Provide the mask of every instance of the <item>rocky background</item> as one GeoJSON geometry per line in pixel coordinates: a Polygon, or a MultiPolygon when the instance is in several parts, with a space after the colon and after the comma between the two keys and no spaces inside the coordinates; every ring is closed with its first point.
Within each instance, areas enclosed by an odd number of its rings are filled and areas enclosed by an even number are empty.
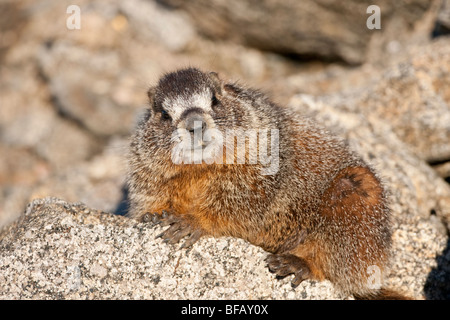
{"type": "Polygon", "coordinates": [[[315,119],[337,134],[346,138],[350,145],[380,172],[390,193],[394,224],[394,256],[386,284],[419,299],[450,299],[450,293],[450,116],[450,1],[412,0],[408,1],[250,0],[66,1],[0,1],[0,228],[0,298],[99,298],[318,299],[345,299],[328,283],[305,282],[296,290],[290,289],[289,278],[278,281],[264,268],[264,251],[238,239],[203,239],[190,250],[182,251],[153,239],[159,231],[121,216],[126,212],[125,159],[129,136],[146,102],[146,91],[163,73],[180,67],[193,66],[216,71],[224,78],[234,79],[262,89],[277,102],[315,119]],[[381,7],[381,30],[366,28],[367,7],[373,4],[381,7]],[[67,29],[68,6],[74,4],[81,9],[81,29],[67,29]]]}

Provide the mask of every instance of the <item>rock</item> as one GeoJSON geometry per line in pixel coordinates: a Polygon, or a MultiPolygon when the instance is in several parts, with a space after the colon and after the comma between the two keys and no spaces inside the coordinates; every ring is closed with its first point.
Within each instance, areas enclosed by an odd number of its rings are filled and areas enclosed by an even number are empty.
{"type": "Polygon", "coordinates": [[[448,0],[443,0],[442,3],[439,13],[437,17],[437,26],[436,26],[438,30],[434,30],[436,31],[440,34],[449,34],[450,32],[450,1],[448,0]]]}
{"type": "Polygon", "coordinates": [[[239,239],[225,238],[203,238],[189,250],[180,250],[154,238],[162,229],[153,229],[148,225],[123,217],[93,210],[81,204],[70,203],[54,198],[34,200],[19,220],[0,233],[0,267],[1,299],[215,299],[333,299],[344,298],[327,282],[315,283],[306,280],[295,291],[291,288],[290,279],[278,280],[268,270],[264,263],[265,254],[263,250],[239,239]]]}
{"type": "Polygon", "coordinates": [[[39,156],[56,166],[66,166],[86,159],[100,150],[99,141],[88,132],[79,128],[76,123],[67,119],[60,119],[58,113],[47,103],[51,98],[47,88],[37,79],[35,67],[29,64],[24,68],[6,67],[2,69],[2,74],[5,78],[0,89],[2,96],[2,106],[0,124],[2,131],[0,138],[1,142],[11,146],[25,147],[33,149],[39,156]]]}
{"type": "Polygon", "coordinates": [[[416,155],[428,162],[441,162],[450,158],[450,92],[450,37],[441,37],[424,46],[411,47],[408,54],[397,56],[392,59],[388,68],[377,69],[375,65],[366,65],[361,68],[348,71],[338,68],[333,68],[316,76],[303,77],[299,75],[288,78],[287,84],[292,86],[294,90],[318,96],[326,103],[333,105],[337,109],[361,114],[367,118],[376,117],[389,123],[396,135],[411,148],[416,155]]]}
{"type": "Polygon", "coordinates": [[[46,178],[35,184],[28,199],[40,198],[49,196],[63,198],[71,202],[76,202],[80,201],[91,207],[99,210],[123,214],[125,210],[118,212],[120,205],[126,206],[123,202],[124,192],[123,187],[125,183],[126,172],[125,167],[126,163],[125,158],[128,148],[128,140],[124,139],[112,139],[105,147],[102,153],[97,155],[88,161],[81,162],[67,169],[51,174],[46,178]],[[70,188],[66,187],[69,180],[70,188]]]}
{"type": "Polygon", "coordinates": [[[445,250],[442,255],[437,258],[437,267],[433,268],[429,275],[425,284],[424,290],[426,293],[426,298],[432,300],[430,299],[441,300],[450,300],[450,260],[450,241],[448,241],[447,246],[445,250]]]}
{"type": "MultiPolygon", "coordinates": [[[[441,161],[450,158],[450,38],[443,38],[428,45],[413,49],[410,57],[384,73],[378,83],[361,90],[358,96],[349,104],[356,110],[363,113],[367,117],[374,115],[390,123],[394,131],[399,138],[413,148],[415,154],[429,162],[441,161]]],[[[341,109],[350,107],[341,105],[341,109]]],[[[347,99],[342,99],[347,103],[347,99]]]]}
{"type": "Polygon", "coordinates": [[[38,157],[27,148],[19,148],[0,144],[0,154],[9,156],[3,157],[0,163],[0,185],[2,186],[0,194],[0,227],[14,221],[20,214],[27,203],[34,186],[42,181],[45,181],[50,175],[50,167],[46,162],[38,157]]]}
{"type": "Polygon", "coordinates": [[[1,2],[0,6],[0,63],[4,55],[7,51],[9,47],[13,46],[18,40],[21,35],[24,25],[26,24],[27,18],[26,14],[21,10],[20,5],[16,2],[1,2]]]}
{"type": "Polygon", "coordinates": [[[130,17],[130,22],[135,25],[136,29],[146,31],[137,34],[146,41],[161,43],[167,47],[170,51],[174,52],[181,51],[187,48],[191,42],[195,40],[195,31],[188,18],[183,14],[169,10],[160,5],[156,2],[139,0],[130,0],[132,1],[121,2],[120,7],[124,14],[130,17]]]}
{"type": "Polygon", "coordinates": [[[123,72],[124,68],[116,52],[104,53],[97,53],[91,50],[86,50],[67,43],[56,43],[49,48],[41,48],[39,57],[41,69],[49,83],[49,89],[58,112],[67,119],[82,125],[89,132],[100,137],[108,137],[115,134],[127,134],[134,120],[133,105],[128,97],[123,98],[125,104],[120,99],[114,99],[116,89],[121,88],[122,92],[128,89],[130,83],[126,83],[126,77],[123,72]]]}
{"type": "Polygon", "coordinates": [[[421,41],[428,37],[432,30],[440,2],[434,1],[417,0],[408,2],[376,1],[348,1],[340,3],[323,0],[317,1],[286,1],[272,0],[261,2],[234,0],[197,0],[191,1],[165,0],[161,2],[186,12],[192,17],[192,21],[200,32],[214,39],[224,39],[275,52],[308,56],[319,56],[331,59],[340,59],[352,64],[358,64],[371,59],[382,60],[387,50],[394,52],[403,51],[403,46],[412,41],[421,41]],[[367,29],[366,22],[370,15],[366,13],[369,6],[375,4],[380,7],[381,30],[367,29]]]}
{"type": "Polygon", "coordinates": [[[442,163],[441,163],[434,166],[433,167],[439,175],[445,179],[450,179],[450,161],[442,163]]]}

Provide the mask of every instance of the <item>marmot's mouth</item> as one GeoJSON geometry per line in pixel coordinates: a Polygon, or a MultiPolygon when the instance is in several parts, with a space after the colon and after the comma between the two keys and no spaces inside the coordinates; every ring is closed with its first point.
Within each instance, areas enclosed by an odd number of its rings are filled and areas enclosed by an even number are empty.
{"type": "Polygon", "coordinates": [[[215,136],[210,133],[204,134],[201,132],[197,134],[184,129],[178,129],[172,136],[172,140],[174,143],[172,150],[172,161],[176,164],[190,164],[213,163],[215,159],[219,156],[219,153],[222,149],[222,144],[220,139],[216,139],[215,136]]]}

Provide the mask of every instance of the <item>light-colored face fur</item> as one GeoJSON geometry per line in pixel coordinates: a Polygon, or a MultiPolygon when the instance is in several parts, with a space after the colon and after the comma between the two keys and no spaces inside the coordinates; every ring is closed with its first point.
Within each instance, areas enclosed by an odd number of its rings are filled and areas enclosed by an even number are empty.
{"type": "MultiPolygon", "coordinates": [[[[203,161],[212,161],[221,146],[221,142],[213,137],[217,136],[212,134],[215,128],[215,123],[213,119],[210,115],[213,111],[211,107],[211,100],[213,94],[209,88],[202,88],[202,90],[192,94],[187,92],[175,97],[170,96],[163,100],[162,105],[163,109],[170,114],[173,124],[176,124],[176,129],[172,134],[171,140],[174,144],[172,151],[172,160],[174,164],[189,163],[200,163],[203,161]],[[183,113],[194,108],[199,109],[202,118],[206,125],[206,133],[201,130],[194,130],[193,134],[186,129],[186,122],[182,117],[183,113]]],[[[198,127],[201,128],[201,122],[198,127]]]]}
{"type": "Polygon", "coordinates": [[[192,94],[187,92],[181,94],[176,96],[169,96],[165,98],[162,102],[162,108],[170,114],[173,123],[180,123],[180,118],[183,112],[191,108],[198,108],[202,110],[208,114],[212,112],[211,103],[211,99],[213,94],[210,89],[206,88],[202,88],[201,92],[196,92],[192,94]]]}

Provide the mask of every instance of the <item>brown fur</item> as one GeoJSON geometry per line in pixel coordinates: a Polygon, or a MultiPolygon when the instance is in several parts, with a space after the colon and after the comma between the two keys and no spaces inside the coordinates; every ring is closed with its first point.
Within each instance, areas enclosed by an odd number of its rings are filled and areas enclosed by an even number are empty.
{"type": "MultiPolygon", "coordinates": [[[[170,212],[169,223],[173,228],[161,237],[179,240],[175,233],[192,234],[197,230],[203,235],[240,237],[272,253],[267,259],[270,270],[281,276],[294,273],[294,286],[307,278],[320,280],[329,279],[345,292],[360,297],[380,297],[381,291],[368,287],[368,267],[377,266],[383,273],[386,269],[391,247],[390,214],[381,182],[371,168],[347,148],[343,142],[322,129],[310,120],[302,118],[272,103],[260,92],[234,84],[222,82],[215,73],[205,73],[191,68],[171,73],[163,77],[156,87],[149,89],[150,107],[146,116],[140,124],[132,140],[129,160],[130,168],[129,172],[130,216],[139,219],[147,213],[160,213],[164,210],[170,212]],[[186,116],[193,112],[204,118],[207,126],[213,126],[222,131],[229,129],[279,129],[279,169],[273,175],[261,175],[262,164],[175,164],[170,160],[173,143],[170,139],[172,131],[186,123],[186,116]]],[[[224,145],[224,158],[228,145],[224,145]]]]}

